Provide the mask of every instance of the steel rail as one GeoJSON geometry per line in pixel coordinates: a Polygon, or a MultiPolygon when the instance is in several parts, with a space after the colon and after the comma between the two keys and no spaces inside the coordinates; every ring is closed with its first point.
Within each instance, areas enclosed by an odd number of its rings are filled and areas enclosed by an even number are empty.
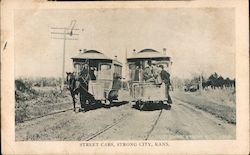
{"type": "Polygon", "coordinates": [[[23,122],[29,121],[44,117],[57,114],[69,111],[69,110],[73,110],[73,108],[68,108],[70,109],[66,109],[58,111],[57,111],[50,113],[44,115],[31,118],[23,120],[23,122]]]}
{"type": "Polygon", "coordinates": [[[85,141],[89,141],[98,136],[110,129],[119,123],[123,121],[128,118],[129,115],[126,115],[126,116],[119,119],[115,122],[107,126],[103,129],[101,131],[97,132],[85,139],[85,141]]]}
{"type": "Polygon", "coordinates": [[[158,122],[163,110],[161,108],[160,112],[157,117],[152,127],[148,133],[145,139],[146,140],[148,140],[149,137],[153,131],[158,122]]]}

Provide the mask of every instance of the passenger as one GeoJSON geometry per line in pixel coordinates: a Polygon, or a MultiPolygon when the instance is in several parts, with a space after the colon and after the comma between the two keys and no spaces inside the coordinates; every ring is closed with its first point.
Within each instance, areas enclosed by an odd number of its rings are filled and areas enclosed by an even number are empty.
{"type": "Polygon", "coordinates": [[[155,84],[160,85],[161,85],[162,81],[160,75],[161,70],[158,65],[157,67],[155,62],[153,62],[152,65],[153,70],[152,70],[155,81],[155,84]]]}
{"type": "Polygon", "coordinates": [[[143,74],[143,79],[147,82],[153,82],[154,80],[153,74],[152,71],[152,65],[150,60],[149,60],[146,67],[145,68],[143,74]]]}
{"type": "Polygon", "coordinates": [[[141,71],[142,73],[141,68],[141,64],[138,62],[136,62],[135,65],[136,65],[135,72],[134,81],[141,81],[141,71]]]}
{"type": "Polygon", "coordinates": [[[136,66],[135,71],[134,81],[139,81],[139,66],[136,66]]]}
{"type": "Polygon", "coordinates": [[[147,64],[151,69],[152,67],[152,62],[153,61],[149,60],[148,59],[147,64]]]}
{"type": "Polygon", "coordinates": [[[161,69],[160,75],[162,80],[165,84],[165,95],[167,99],[167,102],[171,104],[172,102],[171,98],[169,94],[169,89],[171,84],[170,81],[170,75],[165,69],[164,71],[164,66],[162,65],[159,66],[161,69]]]}
{"type": "Polygon", "coordinates": [[[90,79],[92,80],[96,80],[95,69],[94,67],[91,67],[89,72],[90,74],[90,79]]]}

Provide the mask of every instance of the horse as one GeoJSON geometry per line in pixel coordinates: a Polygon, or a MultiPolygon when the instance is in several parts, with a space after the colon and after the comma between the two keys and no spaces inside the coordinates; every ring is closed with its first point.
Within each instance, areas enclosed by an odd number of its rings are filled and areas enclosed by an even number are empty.
{"type": "MultiPolygon", "coordinates": [[[[68,85],[68,87],[67,87],[71,94],[71,95],[73,102],[73,107],[75,112],[76,110],[76,100],[75,95],[78,95],[80,93],[84,94],[89,102],[94,102],[95,100],[94,96],[93,95],[89,93],[87,89],[83,87],[78,78],[76,78],[76,76],[71,72],[66,72],[67,78],[66,76],[66,81],[68,85]]],[[[82,102],[81,100],[80,102],[82,102]]]]}
{"type": "Polygon", "coordinates": [[[77,81],[75,76],[74,74],[70,72],[66,72],[67,77],[66,75],[67,88],[70,92],[73,102],[73,107],[75,112],[76,110],[76,106],[75,108],[76,100],[75,95],[78,95],[78,92],[76,90],[76,85],[77,81]]]}

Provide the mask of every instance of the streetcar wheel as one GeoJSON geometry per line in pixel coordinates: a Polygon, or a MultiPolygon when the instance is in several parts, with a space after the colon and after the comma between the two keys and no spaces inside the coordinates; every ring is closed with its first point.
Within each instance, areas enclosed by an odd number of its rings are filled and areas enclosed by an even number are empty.
{"type": "Polygon", "coordinates": [[[163,101],[159,101],[159,105],[162,109],[164,106],[164,102],[163,101]]]}
{"type": "Polygon", "coordinates": [[[139,101],[139,110],[143,110],[143,109],[145,105],[142,101],[139,101]]]}
{"type": "Polygon", "coordinates": [[[171,109],[171,105],[169,105],[169,111],[171,109]]]}
{"type": "Polygon", "coordinates": [[[110,108],[110,102],[107,98],[107,100],[105,100],[105,106],[108,108],[110,108]]]}
{"type": "Polygon", "coordinates": [[[135,103],[135,106],[134,107],[138,109],[139,109],[139,104],[137,100],[135,103]]]}
{"type": "Polygon", "coordinates": [[[85,109],[80,107],[78,111],[79,112],[85,112],[85,109]]]}
{"type": "Polygon", "coordinates": [[[113,100],[111,99],[109,99],[109,105],[110,107],[113,106],[113,100]]]}
{"type": "Polygon", "coordinates": [[[96,100],[95,102],[97,106],[98,107],[102,107],[103,106],[101,101],[100,100],[96,100]]]}
{"type": "Polygon", "coordinates": [[[168,105],[167,103],[166,110],[170,110],[171,109],[171,105],[169,103],[168,105]]]}

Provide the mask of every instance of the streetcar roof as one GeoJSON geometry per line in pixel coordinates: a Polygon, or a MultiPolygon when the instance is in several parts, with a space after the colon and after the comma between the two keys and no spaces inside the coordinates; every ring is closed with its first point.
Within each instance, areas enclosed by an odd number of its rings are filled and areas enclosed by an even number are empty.
{"type": "Polygon", "coordinates": [[[138,52],[127,58],[128,60],[135,59],[146,59],[159,58],[163,58],[163,59],[165,58],[170,60],[170,57],[163,54],[153,49],[145,49],[143,50],[142,50],[138,52]]]}
{"type": "Polygon", "coordinates": [[[94,50],[88,50],[84,52],[77,55],[77,56],[70,58],[74,60],[72,61],[81,60],[87,60],[85,59],[94,60],[107,60],[111,62],[112,62],[117,65],[122,66],[122,63],[117,60],[112,59],[108,57],[104,54],[98,51],[94,50]]]}
{"type": "Polygon", "coordinates": [[[74,60],[75,59],[96,59],[109,60],[113,60],[102,53],[98,51],[94,50],[88,50],[84,52],[77,55],[77,56],[70,58],[74,60]]]}
{"type": "Polygon", "coordinates": [[[115,65],[122,66],[122,63],[117,60],[113,60],[113,62],[115,65]]]}

